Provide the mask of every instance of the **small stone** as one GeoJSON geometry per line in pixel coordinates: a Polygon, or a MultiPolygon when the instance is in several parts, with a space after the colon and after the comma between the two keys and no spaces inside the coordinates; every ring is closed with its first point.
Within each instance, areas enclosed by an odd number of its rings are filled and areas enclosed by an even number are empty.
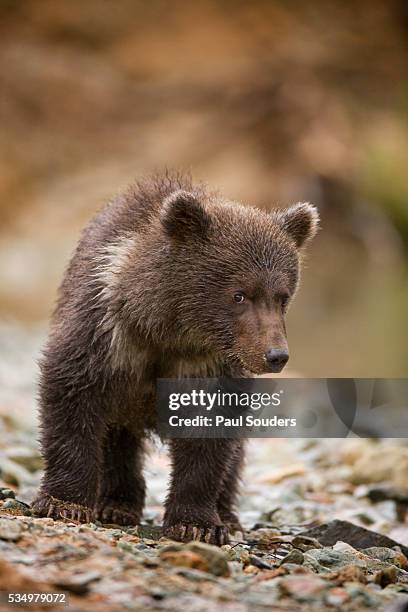
{"type": "Polygon", "coordinates": [[[350,594],[351,599],[359,601],[362,604],[359,609],[365,609],[366,606],[373,607],[378,607],[380,602],[376,591],[370,591],[367,586],[363,585],[359,583],[352,582],[344,583],[344,585],[346,591],[350,594]]]}
{"type": "Polygon", "coordinates": [[[187,544],[172,544],[161,549],[159,555],[162,560],[177,566],[190,567],[211,573],[216,576],[228,576],[230,572],[227,560],[225,553],[215,546],[201,542],[190,542],[187,544]]]}
{"type": "Polygon", "coordinates": [[[147,547],[155,546],[157,543],[157,541],[149,538],[145,538],[144,537],[143,542],[147,547]]]}
{"type": "Polygon", "coordinates": [[[298,535],[293,538],[292,543],[294,547],[301,550],[301,551],[305,551],[311,549],[315,549],[322,548],[322,546],[316,538],[309,537],[301,535],[298,535]]]}
{"type": "Polygon", "coordinates": [[[174,542],[175,541],[171,539],[163,536],[157,541],[156,546],[157,549],[160,549],[166,546],[172,545],[174,542]]]}
{"type": "MultiPolygon", "coordinates": [[[[55,522],[54,519],[46,517],[35,517],[37,518],[33,518],[30,522],[31,525],[46,526],[53,526],[55,522]]],[[[78,531],[81,531],[86,529],[89,527],[80,526],[78,531]]]]}
{"type": "MultiPolygon", "coordinates": [[[[367,588],[373,591],[380,591],[382,590],[381,586],[373,582],[371,582],[367,584],[367,588]]],[[[395,586],[393,585],[392,585],[390,586],[395,586]]]]}
{"type": "Polygon", "coordinates": [[[204,572],[209,572],[209,567],[207,561],[203,557],[198,554],[188,550],[180,550],[176,551],[160,551],[160,558],[165,562],[178,567],[184,567],[196,569],[200,570],[204,572]]]}
{"type": "Polygon", "coordinates": [[[406,556],[401,552],[396,550],[384,547],[372,547],[361,550],[362,552],[372,558],[374,558],[384,562],[389,563],[398,567],[405,570],[408,570],[408,560],[406,556]]]}
{"type": "Polygon", "coordinates": [[[15,499],[10,498],[5,501],[2,506],[2,509],[10,511],[10,514],[16,515],[31,516],[31,512],[28,505],[15,499]]]}
{"type": "Polygon", "coordinates": [[[9,498],[15,498],[15,493],[12,489],[8,488],[0,488],[0,500],[5,500],[9,498]]]}
{"type": "Polygon", "coordinates": [[[239,561],[239,557],[241,550],[236,550],[235,546],[234,548],[229,545],[224,545],[220,548],[225,554],[228,560],[231,561],[239,561]]]}
{"type": "Polygon", "coordinates": [[[0,539],[10,541],[18,541],[22,534],[23,530],[21,525],[16,521],[18,520],[6,519],[0,518],[0,539]]]}
{"type": "Polygon", "coordinates": [[[367,580],[363,569],[353,564],[341,567],[338,571],[331,574],[326,574],[325,578],[335,580],[341,584],[348,582],[352,582],[366,584],[367,580]]]}
{"type": "Polygon", "coordinates": [[[326,594],[325,599],[326,603],[331,606],[340,607],[347,602],[350,598],[349,593],[344,589],[337,587],[333,588],[326,594]]]}
{"type": "Polygon", "coordinates": [[[260,569],[254,565],[250,564],[246,566],[243,571],[247,574],[255,574],[259,573],[260,569]]]}
{"type": "Polygon", "coordinates": [[[117,541],[117,547],[123,551],[126,552],[130,553],[136,556],[141,555],[142,555],[142,552],[136,547],[139,545],[121,539],[117,541]]]}
{"type": "Polygon", "coordinates": [[[245,565],[250,563],[250,554],[247,550],[243,550],[240,554],[239,556],[239,560],[245,565]]]}
{"type": "Polygon", "coordinates": [[[79,595],[84,595],[89,591],[89,587],[91,583],[101,578],[101,573],[94,571],[91,571],[67,576],[58,577],[52,581],[55,586],[79,595]]]}
{"type": "Polygon", "coordinates": [[[143,560],[142,562],[145,567],[153,568],[157,568],[160,564],[158,558],[156,557],[150,557],[146,556],[143,560]]]}
{"type": "Polygon", "coordinates": [[[260,569],[265,569],[269,570],[272,569],[272,566],[261,558],[255,555],[249,555],[249,563],[260,569]]]}
{"type": "Polygon", "coordinates": [[[157,601],[161,601],[166,598],[169,594],[163,590],[159,587],[154,586],[149,589],[149,593],[152,598],[157,601]]]}
{"type": "Polygon", "coordinates": [[[122,530],[120,529],[109,529],[111,530],[107,530],[107,535],[112,538],[114,539],[118,539],[122,537],[124,534],[122,530]]]}
{"type": "Polygon", "coordinates": [[[316,600],[327,587],[327,583],[320,578],[310,575],[291,575],[282,579],[279,585],[280,589],[284,595],[288,595],[301,602],[308,602],[316,600]]]}
{"type": "Polygon", "coordinates": [[[195,582],[210,581],[217,581],[214,577],[209,574],[195,569],[192,569],[181,567],[175,570],[177,574],[187,578],[195,582]]]}
{"type": "Polygon", "coordinates": [[[290,552],[282,559],[280,563],[282,564],[291,563],[298,565],[302,565],[304,561],[304,556],[302,552],[298,550],[295,549],[290,552]]]}
{"type": "Polygon", "coordinates": [[[344,553],[326,548],[322,549],[308,551],[305,557],[310,555],[317,560],[319,564],[325,567],[340,566],[345,564],[348,556],[344,553]]]}
{"type": "Polygon", "coordinates": [[[257,539],[257,543],[260,549],[268,550],[277,546],[277,544],[284,543],[292,543],[293,536],[289,535],[283,535],[280,533],[270,529],[265,529],[261,528],[263,529],[258,530],[259,537],[257,539]]]}
{"type": "Polygon", "coordinates": [[[280,565],[280,567],[285,569],[288,574],[309,573],[314,573],[308,568],[307,568],[303,565],[301,565],[293,563],[285,563],[284,565],[280,565]]]}
{"type": "Polygon", "coordinates": [[[394,600],[394,607],[389,606],[385,612],[407,612],[408,608],[408,590],[407,586],[400,583],[396,584],[389,584],[386,588],[381,590],[388,595],[397,596],[394,600]]]}
{"type": "Polygon", "coordinates": [[[280,567],[278,568],[264,571],[257,576],[257,581],[263,581],[270,580],[279,576],[282,576],[287,574],[288,573],[286,569],[287,568],[280,567]]]}
{"type": "Polygon", "coordinates": [[[385,588],[387,585],[392,584],[397,582],[398,578],[398,573],[396,567],[392,565],[388,567],[380,570],[374,574],[373,581],[377,584],[381,586],[381,588],[385,588]]]}
{"type": "Polygon", "coordinates": [[[216,576],[228,576],[230,572],[226,556],[218,547],[200,542],[191,542],[187,544],[187,548],[193,552],[202,556],[208,563],[210,573],[216,576]]]}
{"type": "Polygon", "coordinates": [[[349,544],[345,542],[341,541],[339,541],[333,546],[333,550],[340,553],[349,553],[353,554],[358,555],[358,551],[349,544]]]}

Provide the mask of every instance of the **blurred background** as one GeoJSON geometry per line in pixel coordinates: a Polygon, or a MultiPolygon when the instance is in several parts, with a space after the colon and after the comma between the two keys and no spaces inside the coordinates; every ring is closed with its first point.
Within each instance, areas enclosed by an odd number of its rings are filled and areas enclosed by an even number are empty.
{"type": "MultiPolygon", "coordinates": [[[[288,374],[313,377],[408,377],[408,3],[403,0],[313,0],[197,0],[193,2],[154,0],[0,0],[0,494],[0,520],[25,513],[38,488],[43,467],[37,442],[37,362],[64,269],[84,225],[99,208],[132,181],[163,167],[191,170],[194,177],[222,190],[226,196],[265,209],[308,200],[318,205],[323,227],[307,254],[301,289],[289,313],[288,330],[291,358],[288,374]]],[[[407,546],[408,440],[256,439],[249,444],[244,496],[240,502],[241,519],[247,528],[259,522],[288,534],[285,525],[311,525],[337,518],[386,534],[407,546]]],[[[0,539],[4,558],[15,564],[8,574],[0,567],[3,584],[13,584],[22,567],[34,580],[55,581],[55,570],[93,574],[84,553],[83,532],[76,557],[70,529],[60,521],[55,538],[47,525],[47,546],[34,529],[19,542],[8,534],[9,525],[1,524],[0,539]],[[69,548],[64,562],[64,541],[69,548]]],[[[148,499],[144,519],[160,525],[169,467],[164,448],[156,446],[147,463],[148,499]]],[[[97,572],[105,575],[95,588],[119,594],[126,572],[121,569],[114,588],[109,558],[92,554],[97,572]]],[[[144,584],[156,585],[152,568],[148,577],[138,571],[144,584]]],[[[159,594],[167,587],[163,574],[158,572],[159,594]]],[[[304,581],[298,590],[318,592],[304,581]]],[[[190,609],[185,598],[176,609],[190,609]]],[[[228,605],[223,585],[222,609],[228,605]]],[[[127,599],[133,603],[139,587],[127,599]]]]}
{"type": "Polygon", "coordinates": [[[181,2],[116,0],[2,0],[0,4],[0,307],[0,384],[11,394],[20,386],[30,386],[37,370],[33,360],[43,340],[61,276],[82,227],[97,209],[135,178],[164,167],[191,169],[195,177],[221,189],[228,197],[267,209],[301,200],[314,202],[321,212],[322,230],[308,253],[301,289],[290,313],[288,325],[292,372],[307,376],[405,377],[408,370],[407,316],[408,304],[408,4],[402,0],[320,1],[213,1],[181,2]]]}

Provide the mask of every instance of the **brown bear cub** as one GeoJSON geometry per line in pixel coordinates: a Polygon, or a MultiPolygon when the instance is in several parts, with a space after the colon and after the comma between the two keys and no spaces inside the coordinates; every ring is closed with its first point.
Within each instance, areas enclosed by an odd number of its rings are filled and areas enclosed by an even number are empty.
{"type": "MultiPolygon", "coordinates": [[[[284,314],[299,282],[300,249],[316,232],[318,217],[315,207],[303,203],[268,213],[222,199],[218,194],[192,184],[190,177],[167,175],[136,184],[101,211],[85,229],[63,280],[49,338],[41,364],[40,392],[42,447],[46,468],[40,491],[32,506],[38,515],[86,522],[94,520],[125,525],[140,523],[146,488],[142,473],[144,437],[156,429],[155,384],[157,378],[230,376],[239,377],[281,371],[288,359],[284,314]]],[[[242,439],[171,440],[172,478],[165,506],[164,533],[178,540],[198,539],[220,545],[228,541],[228,532],[241,529],[235,508],[244,450],[242,439]]]]}

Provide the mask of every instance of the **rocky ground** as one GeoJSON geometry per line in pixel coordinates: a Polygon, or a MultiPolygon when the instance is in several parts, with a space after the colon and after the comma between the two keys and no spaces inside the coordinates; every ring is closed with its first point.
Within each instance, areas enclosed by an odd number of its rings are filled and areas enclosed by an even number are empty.
{"type": "MultiPolygon", "coordinates": [[[[37,445],[32,358],[16,352],[16,343],[1,337],[8,356],[0,368],[0,575],[1,609],[8,609],[7,594],[11,592],[64,593],[72,610],[113,610],[131,609],[154,610],[232,610],[236,612],[268,609],[302,611],[322,609],[359,610],[374,608],[393,611],[408,609],[408,447],[405,441],[333,440],[253,440],[250,444],[240,513],[246,534],[235,534],[231,544],[220,549],[203,543],[177,544],[161,537],[160,525],[168,471],[168,461],[164,446],[155,445],[146,463],[148,495],[144,524],[139,530],[98,523],[83,525],[31,516],[30,503],[40,480],[42,467],[37,445]]],[[[30,609],[42,609],[38,602],[29,604],[30,609]]],[[[30,350],[37,351],[34,338],[30,350]]],[[[9,337],[17,338],[15,330],[9,337]]]]}
{"type": "Polygon", "coordinates": [[[407,474],[407,446],[359,441],[336,442],[337,449],[325,441],[256,441],[251,445],[240,514],[247,530],[221,549],[202,543],[176,544],[163,538],[160,531],[161,507],[166,484],[167,464],[164,449],[152,450],[147,469],[149,492],[145,523],[140,530],[96,523],[84,525],[33,517],[28,506],[41,475],[41,465],[33,433],[15,428],[11,418],[2,417],[1,425],[0,552],[0,588],[5,599],[5,592],[66,593],[73,610],[119,610],[124,608],[150,610],[248,610],[270,608],[286,610],[305,610],[324,609],[359,610],[370,608],[403,610],[408,601],[408,530],[405,522],[408,499],[407,491],[391,482],[358,484],[361,480],[376,480],[374,457],[381,462],[388,452],[407,474]],[[368,459],[372,468],[369,479],[363,468],[368,459]]]}

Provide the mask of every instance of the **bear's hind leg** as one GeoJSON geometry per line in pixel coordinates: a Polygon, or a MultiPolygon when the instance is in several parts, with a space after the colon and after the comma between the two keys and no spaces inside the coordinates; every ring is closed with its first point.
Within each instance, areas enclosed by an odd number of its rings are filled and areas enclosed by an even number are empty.
{"type": "Polygon", "coordinates": [[[143,509],[145,497],[145,482],[142,474],[143,456],[143,441],[137,438],[124,427],[117,426],[109,429],[105,438],[103,449],[103,466],[100,479],[98,496],[94,511],[95,518],[105,523],[113,523],[123,525],[139,524],[143,509]]]}

